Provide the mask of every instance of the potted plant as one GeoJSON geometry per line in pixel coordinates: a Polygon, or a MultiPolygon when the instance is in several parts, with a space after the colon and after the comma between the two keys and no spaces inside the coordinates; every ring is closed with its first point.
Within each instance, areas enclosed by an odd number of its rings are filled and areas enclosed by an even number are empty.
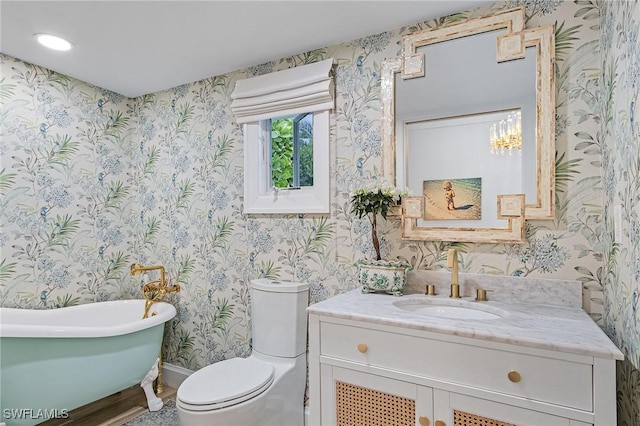
{"type": "Polygon", "coordinates": [[[356,263],[358,267],[358,279],[364,293],[383,291],[396,295],[402,295],[406,280],[406,272],[412,268],[404,262],[384,260],[381,257],[380,244],[377,232],[378,215],[385,219],[391,207],[397,205],[402,195],[410,195],[409,190],[399,191],[394,187],[389,185],[383,181],[377,181],[372,184],[354,189],[351,198],[351,213],[360,219],[365,216],[369,219],[371,226],[371,236],[376,255],[376,260],[361,260],[356,263]]]}

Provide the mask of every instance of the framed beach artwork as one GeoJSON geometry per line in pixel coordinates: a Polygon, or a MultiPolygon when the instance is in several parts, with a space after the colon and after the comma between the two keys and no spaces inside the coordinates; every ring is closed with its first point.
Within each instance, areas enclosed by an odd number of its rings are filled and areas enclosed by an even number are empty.
{"type": "Polygon", "coordinates": [[[423,180],[424,212],[423,220],[480,220],[482,217],[482,178],[479,177],[475,178],[449,179],[423,180]]]}

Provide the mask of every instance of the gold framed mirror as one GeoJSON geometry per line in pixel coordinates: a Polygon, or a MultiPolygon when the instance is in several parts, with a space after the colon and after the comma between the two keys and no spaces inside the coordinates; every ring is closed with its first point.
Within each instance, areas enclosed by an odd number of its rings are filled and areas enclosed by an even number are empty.
{"type": "Polygon", "coordinates": [[[524,219],[554,219],[555,101],[554,62],[554,31],[552,26],[524,29],[524,8],[517,8],[403,36],[401,56],[383,61],[381,74],[382,122],[382,174],[398,187],[408,187],[416,196],[403,199],[403,208],[394,210],[394,215],[402,217],[402,239],[446,241],[489,242],[524,242],[524,219]],[[458,205],[449,209],[446,192],[442,186],[445,181],[462,190],[457,196],[458,205]]]}

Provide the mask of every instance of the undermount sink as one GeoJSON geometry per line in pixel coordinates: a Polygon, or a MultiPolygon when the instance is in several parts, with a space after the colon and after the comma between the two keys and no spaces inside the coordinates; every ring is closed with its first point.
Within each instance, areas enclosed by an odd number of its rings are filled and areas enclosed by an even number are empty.
{"type": "Polygon", "coordinates": [[[509,314],[501,309],[473,302],[447,299],[433,299],[421,298],[417,299],[399,300],[393,303],[398,308],[424,316],[449,319],[472,320],[484,320],[499,319],[509,314]]]}

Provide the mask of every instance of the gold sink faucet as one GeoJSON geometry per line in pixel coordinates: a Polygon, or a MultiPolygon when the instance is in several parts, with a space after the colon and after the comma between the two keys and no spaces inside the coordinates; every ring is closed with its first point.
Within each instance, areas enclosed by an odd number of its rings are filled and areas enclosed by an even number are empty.
{"type": "Polygon", "coordinates": [[[166,281],[165,269],[163,265],[144,266],[138,263],[131,264],[130,271],[131,275],[135,275],[154,270],[160,270],[160,280],[152,280],[142,286],[142,294],[145,300],[145,308],[143,318],[148,318],[150,308],[154,303],[162,300],[167,293],[176,292],[180,292],[180,287],[178,284],[168,287],[166,281]]]}
{"type": "Polygon", "coordinates": [[[451,281],[450,285],[451,289],[450,296],[452,298],[460,298],[459,290],[458,275],[458,264],[457,253],[456,249],[449,249],[447,256],[447,267],[451,268],[451,281]]]}

